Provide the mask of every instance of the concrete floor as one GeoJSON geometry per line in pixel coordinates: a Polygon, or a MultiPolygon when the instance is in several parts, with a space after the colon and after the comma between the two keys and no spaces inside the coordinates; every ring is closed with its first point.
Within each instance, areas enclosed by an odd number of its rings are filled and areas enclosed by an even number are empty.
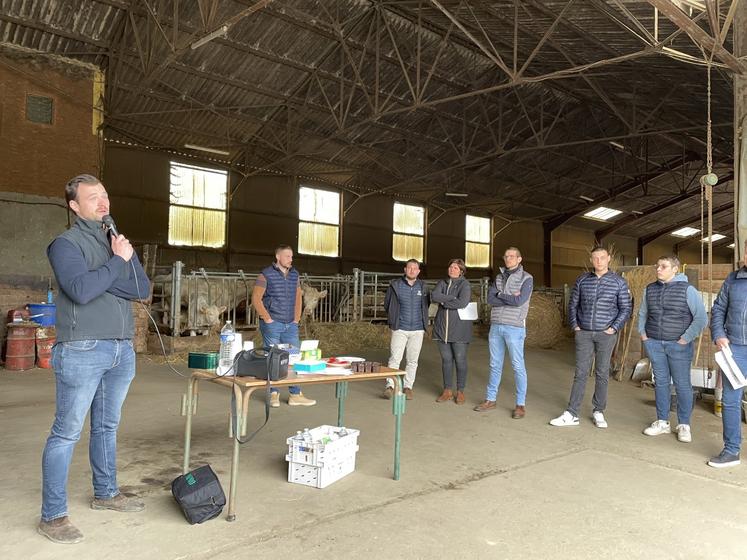
{"type": "MultiPolygon", "coordinates": [[[[413,401],[408,402],[403,424],[402,479],[392,481],[393,420],[390,402],[378,398],[382,387],[377,383],[351,383],[345,424],[361,430],[355,473],[322,490],[287,483],[286,438],[301,428],[336,422],[334,385],[312,387],[306,392],[320,403],[309,409],[283,407],[273,412],[269,425],[242,450],[237,522],[227,523],[224,516],[199,526],[188,526],[170,495],[170,481],[179,474],[184,440],[180,401],[186,382],[143,356],[126,404],[119,439],[119,479],[123,491],[142,495],[148,507],[141,515],[89,510],[91,492],[86,440],[81,440],[74,458],[69,487],[70,516],[86,536],[83,543],[70,546],[54,545],[36,533],[40,495],[40,456],[54,413],[54,386],[51,372],[37,370],[21,373],[0,371],[0,531],[0,559],[95,558],[159,559],[300,558],[439,558],[710,559],[747,558],[747,465],[721,471],[707,467],[706,459],[721,450],[721,423],[703,402],[697,402],[693,420],[693,444],[680,444],[672,437],[646,438],[640,431],[654,418],[653,391],[611,381],[607,430],[595,429],[589,420],[591,387],[587,391],[581,427],[555,429],[547,424],[567,403],[574,359],[570,345],[555,351],[528,350],[529,393],[526,419],[512,421],[513,377],[505,374],[497,411],[476,414],[471,407],[482,399],[486,380],[487,343],[480,339],[471,345],[467,407],[433,402],[441,387],[439,353],[430,341],[424,345],[413,401]]],[[[209,462],[218,473],[227,492],[231,442],[227,435],[228,390],[203,382],[193,437],[193,466],[209,462]]],[[[253,405],[252,426],[263,420],[263,408],[253,405]]],[[[368,358],[385,359],[385,352],[375,351],[368,358]]]]}

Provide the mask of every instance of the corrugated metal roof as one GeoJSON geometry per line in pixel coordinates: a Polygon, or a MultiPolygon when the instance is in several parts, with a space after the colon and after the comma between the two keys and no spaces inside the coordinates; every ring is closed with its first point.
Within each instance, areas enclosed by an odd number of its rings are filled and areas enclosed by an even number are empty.
{"type": "MultiPolygon", "coordinates": [[[[551,220],[584,208],[584,199],[608,200],[626,213],[643,212],[696,187],[705,160],[706,68],[682,58],[702,59],[702,49],[671,21],[645,1],[613,0],[391,1],[376,3],[360,0],[275,0],[252,14],[240,17],[256,0],[219,1],[214,13],[201,13],[197,2],[128,3],[123,0],[7,0],[0,16],[0,42],[91,63],[107,71],[108,101],[105,123],[107,137],[161,149],[180,150],[188,143],[230,150],[233,163],[311,177],[349,188],[406,195],[443,208],[484,203],[486,209],[516,216],[551,220]],[[192,50],[189,46],[229,22],[228,33],[192,50]],[[444,198],[443,192],[456,186],[472,194],[468,200],[444,198]],[[674,51],[666,56],[659,40],[674,51]]],[[[732,70],[716,55],[713,82],[714,158],[725,176],[732,163],[732,70]]],[[[689,200],[618,231],[638,236],[657,231],[663,220],[674,220],[693,203],[689,200]]],[[[691,22],[710,34],[706,14],[693,12],[691,22]]],[[[731,31],[723,46],[731,53],[731,31]]],[[[722,22],[729,3],[721,2],[722,22]]]]}

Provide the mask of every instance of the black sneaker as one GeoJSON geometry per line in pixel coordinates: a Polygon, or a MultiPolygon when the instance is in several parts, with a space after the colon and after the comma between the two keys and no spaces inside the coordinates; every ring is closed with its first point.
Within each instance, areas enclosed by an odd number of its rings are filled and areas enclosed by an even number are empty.
{"type": "Polygon", "coordinates": [[[724,449],[719,455],[710,459],[707,464],[712,467],[717,468],[725,468],[739,465],[741,463],[740,459],[739,454],[733,454],[726,452],[724,449]]]}

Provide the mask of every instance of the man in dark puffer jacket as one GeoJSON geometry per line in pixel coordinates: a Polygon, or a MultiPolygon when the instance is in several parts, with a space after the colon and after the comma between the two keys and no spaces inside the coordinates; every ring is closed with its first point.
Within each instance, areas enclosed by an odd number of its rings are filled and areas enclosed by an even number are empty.
{"type": "MultiPolygon", "coordinates": [[[[743,374],[747,374],[747,309],[747,249],[744,254],[743,266],[738,270],[730,274],[724,282],[712,307],[710,327],[713,340],[720,350],[731,353],[734,361],[743,374]]],[[[722,417],[724,446],[720,454],[710,459],[708,465],[717,469],[739,465],[742,438],[741,429],[741,405],[744,391],[743,387],[734,388],[722,371],[723,401],[723,412],[722,417]]]]}
{"type": "Polygon", "coordinates": [[[624,279],[608,269],[611,257],[604,247],[595,247],[591,253],[591,262],[595,271],[581,274],[576,281],[570,297],[568,315],[569,324],[575,333],[576,355],[576,364],[575,375],[568,406],[562,415],[550,421],[553,426],[575,426],[579,424],[578,413],[584,394],[587,377],[593,360],[595,360],[595,386],[592,417],[596,428],[607,428],[607,423],[603,413],[606,407],[608,383],[611,356],[618,333],[630,316],[632,307],[629,289],[624,279]]]}

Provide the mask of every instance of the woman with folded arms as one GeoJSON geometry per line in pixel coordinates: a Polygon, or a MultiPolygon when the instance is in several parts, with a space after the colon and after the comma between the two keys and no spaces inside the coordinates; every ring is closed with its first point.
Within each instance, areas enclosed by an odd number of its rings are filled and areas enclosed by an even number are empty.
{"type": "Polygon", "coordinates": [[[464,404],[465,400],[464,392],[467,374],[467,350],[472,337],[472,321],[460,319],[458,310],[466,308],[470,301],[471,295],[470,284],[465,277],[466,267],[463,259],[453,259],[449,262],[447,278],[438,282],[431,294],[431,301],[438,304],[438,310],[434,321],[433,336],[441,354],[444,386],[442,394],[435,401],[440,403],[453,400],[458,404],[464,404]],[[456,366],[456,392],[453,383],[453,371],[456,366]]]}

